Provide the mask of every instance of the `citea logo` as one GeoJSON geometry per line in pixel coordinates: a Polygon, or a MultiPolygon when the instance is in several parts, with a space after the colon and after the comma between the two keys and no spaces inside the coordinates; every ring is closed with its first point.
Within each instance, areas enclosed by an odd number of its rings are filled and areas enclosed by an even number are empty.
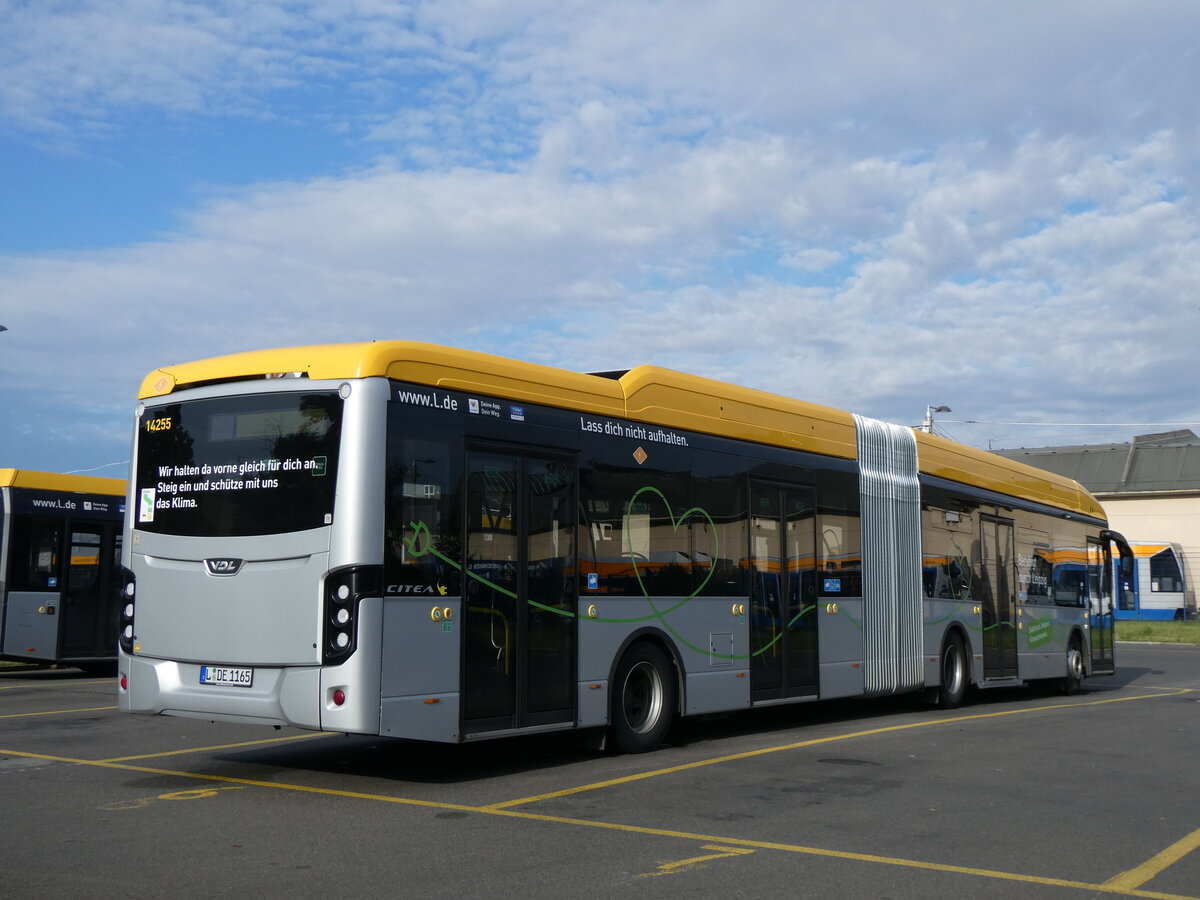
{"type": "Polygon", "coordinates": [[[240,570],[245,560],[230,558],[210,558],[204,560],[205,568],[210,575],[223,576],[229,576],[236,575],[240,570]]]}

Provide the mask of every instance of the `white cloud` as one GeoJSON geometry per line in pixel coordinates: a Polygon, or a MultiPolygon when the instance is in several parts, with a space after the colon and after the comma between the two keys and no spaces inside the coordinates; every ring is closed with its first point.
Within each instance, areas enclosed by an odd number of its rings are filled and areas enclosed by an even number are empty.
{"type": "Polygon", "coordinates": [[[1196,129],[1184,85],[1200,76],[1189,44],[1200,10],[1167,4],[1138,8],[1080,2],[951,4],[678,2],[605,4],[460,0],[451,3],[96,0],[0,11],[0,106],[10,126],[76,143],[136,130],[138,110],[220,119],[289,117],[380,150],[374,167],[333,170],[324,178],[219,189],[180,213],[175,233],[101,253],[0,255],[0,320],[14,330],[0,338],[0,379],[56,408],[122,422],[140,376],[158,364],[266,345],[380,337],[411,337],[472,346],[586,370],[650,361],[915,423],[928,402],[946,403],[967,419],[1200,417],[1195,399],[1198,248],[1196,129]]]}
{"type": "MultiPolygon", "coordinates": [[[[356,177],[261,187],[211,202],[174,238],[117,252],[46,260],[8,258],[0,269],[0,293],[27,302],[20,331],[42,331],[45,343],[17,366],[35,381],[52,373],[36,359],[52,348],[55,334],[85,326],[91,340],[74,365],[101,370],[116,341],[130,348],[120,376],[127,383],[158,363],[268,344],[410,336],[487,345],[498,335],[543,329],[534,356],[572,367],[581,353],[564,342],[586,333],[592,368],[649,360],[698,371],[742,372],[739,381],[887,412],[887,403],[921,393],[970,367],[975,383],[999,405],[1006,390],[1053,405],[1054,386],[1087,391],[1120,346],[1121,377],[1133,392],[1162,374],[1161,359],[1189,359],[1193,330],[1162,327],[1163,317],[1194,312],[1199,233],[1191,203],[1128,202],[1155,173],[1110,160],[1103,213],[1063,211],[1082,196],[1069,174],[1079,166],[1094,172],[1101,162],[1063,154],[1060,145],[1031,139],[994,169],[963,174],[972,150],[893,169],[895,212],[865,226],[857,211],[871,202],[876,179],[859,179],[861,163],[807,171],[804,152],[773,140],[698,148],[673,163],[605,184],[553,180],[537,165],[522,173],[377,171],[356,177]],[[854,236],[859,257],[844,282],[810,288],[763,274],[712,285],[715,266],[738,263],[738,230],[752,222],[781,245],[828,230],[854,236]],[[792,199],[816,182],[841,184],[848,212],[843,221],[795,215],[792,199]],[[1030,218],[1045,223],[1033,234],[1024,233],[1030,218]],[[1155,353],[1130,354],[1130,341],[1155,353]]],[[[841,253],[817,250],[800,256],[812,270],[840,260],[841,253]]]]}

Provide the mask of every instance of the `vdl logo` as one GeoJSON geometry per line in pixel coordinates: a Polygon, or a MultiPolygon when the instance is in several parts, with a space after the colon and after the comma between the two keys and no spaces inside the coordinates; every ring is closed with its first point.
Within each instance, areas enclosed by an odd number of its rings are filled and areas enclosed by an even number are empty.
{"type": "Polygon", "coordinates": [[[221,576],[229,576],[236,575],[244,564],[244,560],[232,558],[209,558],[204,560],[206,569],[210,575],[221,576]]]}

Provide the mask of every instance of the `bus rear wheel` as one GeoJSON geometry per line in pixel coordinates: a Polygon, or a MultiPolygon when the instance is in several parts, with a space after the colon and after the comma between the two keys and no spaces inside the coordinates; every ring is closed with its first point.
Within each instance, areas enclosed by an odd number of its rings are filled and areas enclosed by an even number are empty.
{"type": "Polygon", "coordinates": [[[630,753],[648,752],[660,746],[671,725],[675,708],[675,683],[673,670],[664,653],[652,644],[643,642],[631,646],[623,656],[617,670],[611,702],[611,725],[614,744],[619,751],[630,753]]]}
{"type": "Polygon", "coordinates": [[[947,709],[954,709],[960,707],[965,699],[968,683],[966,652],[962,639],[958,634],[951,634],[944,643],[941,656],[941,676],[937,694],[938,705],[947,709]]]}

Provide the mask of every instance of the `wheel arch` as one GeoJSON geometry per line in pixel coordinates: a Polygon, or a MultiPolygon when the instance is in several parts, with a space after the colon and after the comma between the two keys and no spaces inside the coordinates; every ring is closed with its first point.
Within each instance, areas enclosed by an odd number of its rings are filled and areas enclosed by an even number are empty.
{"type": "Polygon", "coordinates": [[[957,619],[948,623],[944,629],[937,645],[938,667],[938,683],[941,684],[941,668],[940,663],[944,649],[951,638],[957,636],[961,642],[964,649],[968,687],[977,683],[975,675],[975,656],[972,643],[964,623],[957,619]]]}
{"type": "Polygon", "coordinates": [[[626,636],[611,660],[608,676],[608,682],[611,687],[615,685],[617,671],[625,655],[631,647],[638,643],[645,642],[656,646],[662,651],[673,668],[676,687],[673,714],[681,717],[686,708],[685,697],[685,681],[682,660],[674,641],[661,629],[649,626],[643,626],[626,636]]]}
{"type": "Polygon", "coordinates": [[[1078,642],[1082,659],[1083,668],[1086,675],[1090,676],[1092,672],[1092,661],[1090,636],[1080,624],[1074,624],[1069,633],[1064,648],[1064,655],[1068,653],[1072,642],[1078,642]]]}

